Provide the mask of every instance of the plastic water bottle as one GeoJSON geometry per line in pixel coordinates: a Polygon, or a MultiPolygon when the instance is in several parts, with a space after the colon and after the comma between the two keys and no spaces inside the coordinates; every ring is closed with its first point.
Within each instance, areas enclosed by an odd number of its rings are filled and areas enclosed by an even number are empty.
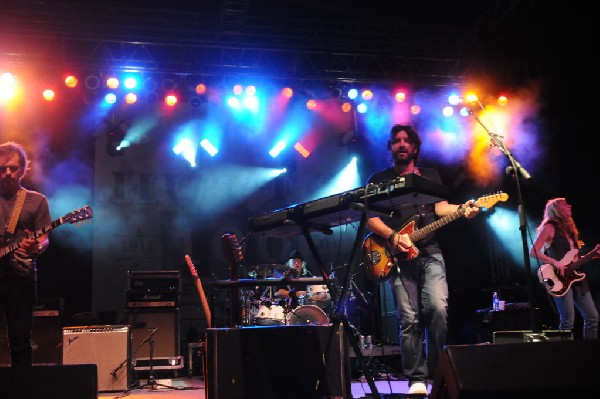
{"type": "Polygon", "coordinates": [[[497,292],[493,292],[493,296],[492,309],[494,311],[499,311],[500,309],[500,308],[499,301],[500,303],[499,297],[497,292]]]}

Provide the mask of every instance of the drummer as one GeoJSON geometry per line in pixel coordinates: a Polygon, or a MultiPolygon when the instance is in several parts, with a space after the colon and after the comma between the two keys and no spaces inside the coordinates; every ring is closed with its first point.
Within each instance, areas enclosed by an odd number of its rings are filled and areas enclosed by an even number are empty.
{"type": "MultiPolygon", "coordinates": [[[[286,304],[287,310],[291,310],[303,304],[304,298],[307,293],[307,286],[288,285],[278,286],[275,296],[282,299],[286,304]]],[[[311,277],[313,276],[307,268],[307,264],[303,255],[299,250],[295,249],[290,252],[286,266],[287,266],[283,273],[286,278],[311,277]]]]}

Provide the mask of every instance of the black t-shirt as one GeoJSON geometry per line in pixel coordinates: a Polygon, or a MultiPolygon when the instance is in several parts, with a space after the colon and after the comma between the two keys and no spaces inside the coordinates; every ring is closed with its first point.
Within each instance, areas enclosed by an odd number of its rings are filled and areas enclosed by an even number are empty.
{"type": "MultiPolygon", "coordinates": [[[[430,224],[437,220],[435,213],[434,203],[424,205],[406,204],[397,205],[391,215],[385,216],[377,214],[384,223],[394,230],[400,230],[413,216],[418,215],[418,220],[415,225],[415,230],[430,224]]],[[[438,242],[434,231],[415,243],[420,252],[420,256],[429,256],[435,253],[441,253],[441,249],[438,242]]],[[[376,183],[395,178],[400,176],[392,166],[386,169],[372,174],[367,180],[367,184],[376,183]]],[[[418,168],[419,174],[423,177],[427,178],[439,184],[443,184],[437,170],[430,168],[418,168]]]]}

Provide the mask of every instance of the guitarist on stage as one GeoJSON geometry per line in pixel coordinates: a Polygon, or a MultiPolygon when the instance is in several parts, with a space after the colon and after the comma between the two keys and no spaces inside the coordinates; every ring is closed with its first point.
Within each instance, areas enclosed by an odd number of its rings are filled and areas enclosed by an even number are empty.
{"type": "MultiPolygon", "coordinates": [[[[459,206],[465,208],[465,217],[472,218],[480,211],[472,199],[461,205],[453,205],[444,200],[434,204],[401,206],[388,217],[369,217],[367,226],[375,234],[385,239],[395,259],[410,251],[415,246],[420,254],[412,260],[399,262],[393,267],[388,280],[392,290],[398,314],[402,365],[404,375],[409,379],[409,394],[427,394],[427,381],[433,379],[447,336],[448,292],[444,260],[437,240],[434,233],[417,242],[413,243],[408,235],[398,233],[410,217],[420,214],[420,225],[425,225],[459,210],[459,206]],[[427,351],[422,345],[426,337],[427,351]]],[[[421,142],[419,135],[410,125],[393,125],[387,145],[393,160],[393,166],[373,174],[369,177],[367,184],[376,183],[413,173],[430,179],[441,184],[441,178],[436,170],[429,168],[420,168],[416,166],[420,150],[421,142]]]]}
{"type": "Polygon", "coordinates": [[[0,258],[0,309],[5,317],[11,356],[12,367],[25,367],[32,366],[32,342],[31,342],[34,306],[36,301],[37,279],[36,259],[49,245],[48,234],[39,235],[36,239],[25,238],[26,233],[35,231],[48,225],[51,221],[47,198],[40,193],[22,188],[21,182],[30,164],[22,145],[12,142],[0,143],[0,234],[3,238],[2,248],[18,241],[18,248],[0,258]]]}
{"type": "MultiPolygon", "coordinates": [[[[537,228],[537,234],[533,244],[530,249],[530,256],[536,258],[539,262],[548,264],[553,266],[558,278],[563,277],[570,273],[566,268],[573,262],[581,259],[575,250],[574,259],[563,260],[568,252],[574,249],[578,250],[583,246],[583,242],[579,240],[579,231],[572,217],[571,206],[564,198],[555,198],[547,201],[544,212],[543,220],[537,228]]],[[[583,339],[598,339],[598,325],[599,315],[592,296],[587,278],[572,283],[571,288],[561,296],[553,296],[559,315],[559,330],[573,330],[575,318],[575,307],[580,313],[583,320],[583,339]]],[[[600,250],[600,246],[595,248],[582,258],[592,258],[597,257],[600,250]]]]}

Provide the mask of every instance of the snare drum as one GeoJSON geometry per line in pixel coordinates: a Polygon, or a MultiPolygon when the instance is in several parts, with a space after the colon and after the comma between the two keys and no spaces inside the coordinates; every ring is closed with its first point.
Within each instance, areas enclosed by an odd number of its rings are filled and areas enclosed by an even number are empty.
{"type": "Polygon", "coordinates": [[[254,317],[254,321],[255,325],[263,326],[276,325],[282,325],[286,322],[284,309],[282,306],[270,303],[262,303],[259,307],[254,317]]]}
{"type": "Polygon", "coordinates": [[[304,305],[298,307],[294,310],[286,315],[286,325],[297,325],[304,324],[319,325],[328,324],[329,320],[326,314],[322,309],[317,306],[313,305],[304,305]]]}

